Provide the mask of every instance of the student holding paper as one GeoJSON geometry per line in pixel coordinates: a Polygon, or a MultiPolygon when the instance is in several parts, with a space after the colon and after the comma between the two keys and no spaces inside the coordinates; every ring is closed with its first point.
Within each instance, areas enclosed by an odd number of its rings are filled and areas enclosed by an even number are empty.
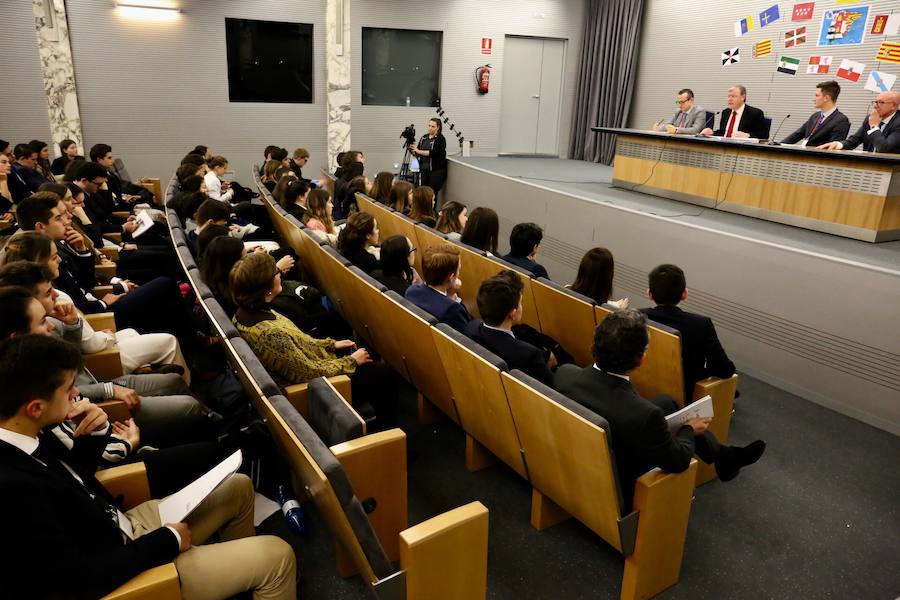
{"type": "Polygon", "coordinates": [[[630,508],[636,479],[655,467],[674,473],[682,472],[687,469],[694,454],[708,464],[714,464],[719,480],[726,481],[733,479],[742,467],[755,463],[765,451],[765,442],[758,440],[744,447],[723,446],[707,428],[712,418],[696,418],[687,420],[673,435],[670,431],[665,416],[678,410],[676,403],[667,395],[644,400],[630,383],[628,374],[642,364],[649,341],[646,317],[637,310],[627,309],[610,313],[596,329],[592,351],[595,364],[585,368],[565,364],[556,371],[555,386],[557,390],[606,419],[610,423],[611,441],[626,506],[630,508]]]}
{"type": "Polygon", "coordinates": [[[23,335],[0,343],[0,386],[5,392],[0,398],[0,484],[7,493],[0,494],[0,514],[5,515],[0,542],[11,550],[0,564],[5,596],[20,598],[94,598],[102,596],[147,569],[174,561],[185,600],[227,598],[251,589],[257,599],[296,599],[296,568],[294,552],[286,542],[271,536],[253,536],[254,491],[247,476],[232,475],[192,512],[183,523],[161,523],[157,500],[148,501],[124,513],[117,508],[115,499],[95,479],[94,472],[111,430],[104,412],[90,403],[72,403],[79,390],[73,384],[81,362],[77,348],[59,339],[38,335],[23,335]],[[79,421],[70,451],[56,437],[42,432],[66,419],[79,421]],[[220,542],[201,546],[217,531],[220,542]]]}

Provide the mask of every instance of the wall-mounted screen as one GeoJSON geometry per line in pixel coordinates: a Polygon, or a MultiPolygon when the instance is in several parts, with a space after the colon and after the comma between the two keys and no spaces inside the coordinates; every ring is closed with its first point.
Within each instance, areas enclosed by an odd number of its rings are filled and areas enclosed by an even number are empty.
{"type": "Polygon", "coordinates": [[[362,33],[362,105],[404,106],[409,101],[410,106],[438,106],[440,99],[440,79],[442,40],[442,31],[413,30],[363,27],[362,33]]]}

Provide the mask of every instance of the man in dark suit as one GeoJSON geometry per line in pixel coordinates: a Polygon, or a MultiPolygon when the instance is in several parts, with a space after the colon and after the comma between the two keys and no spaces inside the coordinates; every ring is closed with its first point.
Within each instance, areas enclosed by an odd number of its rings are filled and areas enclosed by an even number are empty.
{"type": "Polygon", "coordinates": [[[720,480],[727,481],[736,477],[740,469],[757,461],[765,451],[765,443],[758,440],[745,447],[723,446],[707,428],[711,419],[697,418],[687,421],[674,434],[670,432],[665,416],[678,408],[672,398],[661,396],[648,400],[641,397],[630,383],[628,374],[639,366],[644,358],[649,340],[646,316],[633,309],[612,312],[597,328],[592,349],[595,364],[583,369],[570,364],[561,366],[554,377],[557,390],[605,418],[610,424],[612,449],[615,457],[626,508],[630,508],[636,479],[655,467],[676,473],[686,470],[694,453],[707,464],[714,464],[720,480]]]}
{"type": "Polygon", "coordinates": [[[14,147],[14,156],[15,160],[8,178],[8,184],[13,202],[17,203],[37,191],[40,186],[45,181],[37,169],[39,152],[28,144],[20,143],[14,147]]]}
{"type": "Polygon", "coordinates": [[[522,298],[524,286],[519,275],[513,271],[505,270],[482,282],[477,295],[477,305],[483,321],[477,320],[470,321],[465,329],[466,335],[504,360],[511,370],[518,369],[549,386],[553,386],[553,375],[550,369],[556,362],[554,355],[517,338],[511,327],[522,319],[522,298]]]}
{"type": "Polygon", "coordinates": [[[746,88],[742,85],[735,85],[728,90],[728,107],[722,111],[719,129],[715,131],[706,127],[700,134],[708,137],[712,135],[729,138],[751,138],[766,139],[769,134],[769,126],[766,122],[764,114],[762,110],[746,104],[746,88]]]}
{"type": "Polygon", "coordinates": [[[683,377],[685,381],[685,402],[691,401],[695,383],[710,376],[725,378],[731,377],[735,371],[735,365],[728,357],[718,338],[714,324],[709,317],[684,311],[676,305],[688,297],[684,272],[679,267],[669,264],[663,264],[653,269],[649,276],[648,297],[656,303],[656,307],[640,310],[652,320],[679,331],[681,339],[683,377]]]}
{"type": "Polygon", "coordinates": [[[874,108],[869,114],[867,119],[854,134],[845,140],[832,142],[818,146],[819,149],[834,150],[851,150],[862,144],[865,151],[883,153],[900,153],[900,118],[896,117],[900,100],[900,92],[883,92],[876,97],[872,104],[874,108]]]}
{"type": "Polygon", "coordinates": [[[208,497],[184,522],[161,524],[156,499],[143,503],[125,513],[118,509],[115,500],[93,476],[110,434],[110,426],[103,410],[87,401],[72,402],[79,393],[73,382],[81,361],[77,347],[58,339],[40,335],[23,335],[0,343],[0,435],[0,513],[5,521],[0,538],[6,548],[15,548],[0,564],[5,596],[20,598],[94,598],[102,596],[147,569],[174,561],[185,597],[229,597],[251,588],[271,598],[296,598],[295,559],[292,548],[277,538],[253,535],[253,487],[244,475],[234,475],[208,497]],[[68,448],[55,436],[44,432],[65,420],[76,421],[73,448],[68,448]],[[218,530],[221,544],[191,546],[203,543],[218,530]]]}
{"type": "Polygon", "coordinates": [[[814,147],[827,143],[845,139],[849,131],[850,126],[849,119],[835,107],[840,91],[840,84],[832,80],[817,84],[814,99],[814,106],[819,110],[808,118],[806,123],[781,141],[784,144],[797,144],[814,147]]]}
{"type": "Polygon", "coordinates": [[[538,252],[543,235],[542,229],[536,223],[519,223],[513,227],[510,236],[510,252],[501,258],[511,263],[534,274],[535,277],[543,277],[549,279],[547,270],[534,260],[538,252]]]}
{"type": "Polygon", "coordinates": [[[410,286],[405,293],[406,298],[444,323],[463,333],[471,317],[458,294],[462,284],[458,276],[460,260],[459,250],[449,243],[430,247],[425,250],[422,264],[424,282],[410,286]]]}

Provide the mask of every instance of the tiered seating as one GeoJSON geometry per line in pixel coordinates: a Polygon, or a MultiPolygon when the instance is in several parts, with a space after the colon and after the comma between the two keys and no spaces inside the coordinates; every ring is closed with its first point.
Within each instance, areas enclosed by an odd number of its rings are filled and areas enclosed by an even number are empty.
{"type": "MultiPolygon", "coordinates": [[[[338,570],[344,577],[358,573],[384,598],[418,598],[428,596],[420,590],[456,590],[449,598],[484,598],[486,579],[487,510],[478,501],[407,529],[406,470],[406,435],[398,429],[366,435],[366,422],[351,406],[348,377],[342,376],[279,389],[200,279],[198,269],[186,247],[180,223],[170,211],[169,224],[175,246],[190,281],[254,407],[265,420],[294,477],[294,489],[309,496],[337,540],[338,570]],[[391,563],[399,560],[406,576],[407,588],[391,563]],[[434,561],[455,565],[453,569],[438,568],[434,561]]],[[[301,248],[319,253],[319,265],[347,277],[334,277],[336,297],[355,292],[345,283],[355,277],[339,259],[318,245],[299,238],[309,236],[285,218],[274,222],[297,228],[298,235],[286,236],[299,253],[301,248]]]]}
{"type": "MultiPolygon", "coordinates": [[[[449,402],[439,408],[457,420],[467,435],[466,465],[473,470],[492,464],[495,455],[533,485],[532,524],[540,530],[572,514],[626,556],[621,598],[645,598],[656,594],[677,582],[697,468],[695,460],[685,473],[669,474],[656,469],[643,476],[636,485],[633,511],[625,515],[607,437],[605,421],[518,372],[510,374],[501,360],[446,325],[435,325],[433,319],[417,317],[394,292],[383,293],[357,270],[345,267],[329,246],[302,242],[291,245],[322,287],[333,285],[339,298],[352,299],[353,309],[347,300],[339,300],[352,324],[371,338],[373,348],[383,355],[410,382],[446,382],[450,393],[449,402]],[[423,357],[430,350],[424,328],[428,326],[437,360],[423,357]],[[422,365],[414,371],[409,365],[422,365]]],[[[480,280],[506,267],[501,262],[464,248],[463,266],[472,265],[463,282],[476,291],[480,280]]],[[[580,323],[590,341],[596,323],[593,304],[556,288],[551,282],[531,282],[544,302],[551,291],[577,300],[580,323]]],[[[440,235],[418,225],[413,230],[421,249],[429,243],[445,243],[440,235]]],[[[548,327],[565,328],[562,316],[548,317],[548,327]]],[[[533,294],[531,304],[535,323],[541,323],[533,294]]],[[[381,207],[376,207],[383,219],[392,217],[381,207]]]]}

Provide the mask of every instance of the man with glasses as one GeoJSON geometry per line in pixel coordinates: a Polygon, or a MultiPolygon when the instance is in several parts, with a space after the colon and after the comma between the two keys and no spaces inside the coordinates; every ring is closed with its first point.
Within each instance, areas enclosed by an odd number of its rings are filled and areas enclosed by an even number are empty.
{"type": "Polygon", "coordinates": [[[862,143],[864,152],[897,153],[900,149],[900,119],[895,118],[900,102],[900,93],[894,92],[882,92],[872,103],[873,109],[869,114],[867,119],[853,135],[841,142],[832,142],[818,146],[819,149],[832,150],[853,150],[862,143]]]}
{"type": "Polygon", "coordinates": [[[44,178],[37,170],[38,151],[28,144],[22,143],[16,145],[14,149],[14,162],[8,183],[13,202],[17,203],[38,191],[41,184],[45,182],[44,178]]]}
{"type": "Polygon", "coordinates": [[[714,131],[708,127],[702,130],[700,135],[709,136],[714,136],[729,138],[752,138],[763,139],[768,137],[769,127],[762,110],[746,104],[746,88],[742,85],[735,85],[728,89],[727,103],[728,107],[722,110],[719,130],[714,131]]]}
{"type": "Polygon", "coordinates": [[[694,103],[694,95],[691,89],[686,88],[679,91],[675,101],[679,108],[672,118],[653,125],[653,131],[665,131],[670,134],[698,134],[704,127],[706,119],[706,111],[694,103]]]}
{"type": "Polygon", "coordinates": [[[781,144],[794,144],[814,147],[846,138],[850,128],[849,119],[837,109],[836,102],[841,90],[839,84],[832,80],[817,84],[814,99],[814,105],[817,110],[808,120],[805,124],[782,140],[781,144]]]}

